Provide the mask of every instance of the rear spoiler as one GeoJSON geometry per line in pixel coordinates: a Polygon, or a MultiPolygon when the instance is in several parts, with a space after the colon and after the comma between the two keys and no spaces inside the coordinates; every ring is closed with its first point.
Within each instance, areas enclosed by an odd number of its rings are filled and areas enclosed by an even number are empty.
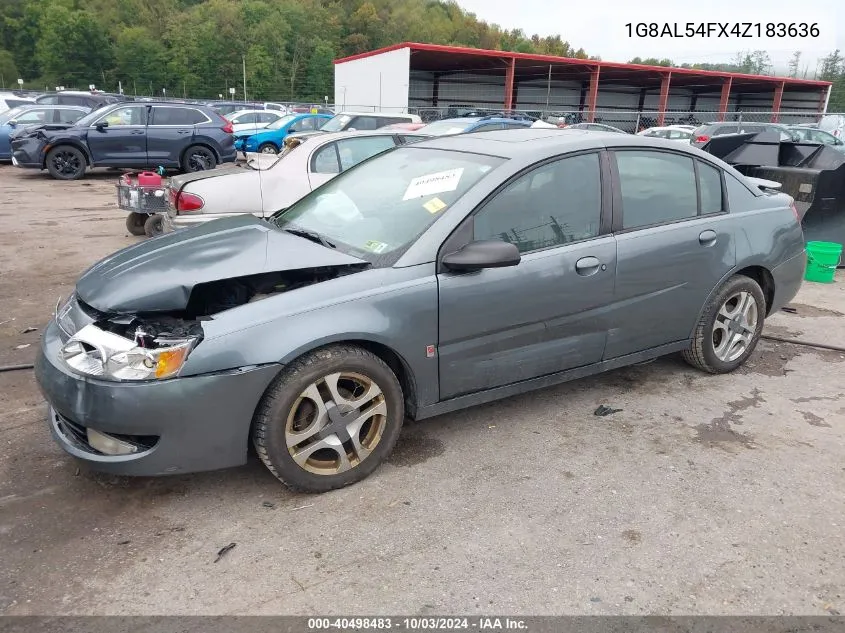
{"type": "Polygon", "coordinates": [[[746,179],[752,184],[767,193],[777,193],[781,192],[782,184],[778,182],[764,179],[746,176],[746,179]]]}

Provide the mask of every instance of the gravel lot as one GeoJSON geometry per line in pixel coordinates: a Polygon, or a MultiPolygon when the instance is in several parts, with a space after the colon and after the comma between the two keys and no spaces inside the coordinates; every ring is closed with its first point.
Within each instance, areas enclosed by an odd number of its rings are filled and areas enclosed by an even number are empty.
{"type": "MultiPolygon", "coordinates": [[[[320,496],[293,495],[272,478],[256,460],[237,470],[160,479],[125,479],[88,473],[53,444],[45,424],[45,407],[30,370],[0,374],[0,608],[2,614],[562,614],[845,614],[845,559],[842,555],[845,503],[845,354],[764,341],[747,367],[732,376],[707,376],[672,357],[407,426],[390,462],[361,484],[320,496]],[[604,418],[592,414],[600,403],[623,410],[604,418]],[[219,548],[238,544],[215,564],[219,548]]],[[[114,172],[97,173],[77,182],[59,183],[37,173],[0,165],[0,365],[32,362],[40,333],[59,296],[67,294],[79,273],[100,257],[142,238],[129,237],[115,203],[114,172]]],[[[840,270],[836,285],[806,284],[793,304],[796,314],[781,312],[767,322],[767,333],[845,345],[845,277],[840,270]]]]}

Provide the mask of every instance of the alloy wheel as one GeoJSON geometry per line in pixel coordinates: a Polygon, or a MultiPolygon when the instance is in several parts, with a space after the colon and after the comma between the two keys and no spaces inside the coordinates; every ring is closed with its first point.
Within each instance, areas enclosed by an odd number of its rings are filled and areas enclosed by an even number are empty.
{"type": "Polygon", "coordinates": [[[189,157],[188,162],[191,171],[200,171],[210,169],[212,164],[213,157],[208,150],[198,149],[193,151],[189,157]]]}
{"type": "Polygon", "coordinates": [[[75,152],[67,151],[57,151],[52,158],[53,166],[57,172],[66,175],[71,175],[77,173],[81,166],[80,158],[75,152]]]}
{"type": "Polygon", "coordinates": [[[277,153],[276,149],[272,146],[270,145],[266,145],[268,146],[264,146],[260,149],[260,153],[269,154],[275,154],[277,153]]]}
{"type": "Polygon", "coordinates": [[[759,317],[759,311],[757,301],[753,295],[746,291],[740,291],[728,297],[719,310],[713,325],[712,340],[714,352],[717,358],[724,362],[731,362],[742,356],[752,343],[757,328],[759,317]]]}
{"type": "Polygon", "coordinates": [[[382,438],[387,422],[387,406],[383,391],[375,381],[358,373],[341,372],[329,374],[307,386],[293,404],[287,417],[285,429],[286,444],[292,458],[303,469],[316,475],[336,475],[354,468],[367,459],[382,438]]]}

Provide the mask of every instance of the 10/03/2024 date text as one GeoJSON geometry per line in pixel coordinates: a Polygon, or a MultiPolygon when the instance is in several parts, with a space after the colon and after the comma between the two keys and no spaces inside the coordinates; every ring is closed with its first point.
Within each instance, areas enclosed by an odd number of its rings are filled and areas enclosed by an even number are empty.
{"type": "Polygon", "coordinates": [[[727,38],[759,38],[763,37],[774,38],[818,38],[820,33],[818,23],[753,23],[749,22],[725,23],[718,22],[700,23],[647,23],[625,23],[628,38],[695,38],[699,37],[706,38],[714,37],[727,38]]]}

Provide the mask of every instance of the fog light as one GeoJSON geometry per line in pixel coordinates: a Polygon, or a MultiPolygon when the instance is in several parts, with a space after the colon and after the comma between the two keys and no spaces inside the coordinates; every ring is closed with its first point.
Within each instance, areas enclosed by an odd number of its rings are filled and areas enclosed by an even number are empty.
{"type": "Polygon", "coordinates": [[[138,451],[138,447],[134,445],[98,431],[88,428],[87,431],[87,439],[91,447],[104,454],[109,455],[124,455],[134,453],[138,451]]]}

